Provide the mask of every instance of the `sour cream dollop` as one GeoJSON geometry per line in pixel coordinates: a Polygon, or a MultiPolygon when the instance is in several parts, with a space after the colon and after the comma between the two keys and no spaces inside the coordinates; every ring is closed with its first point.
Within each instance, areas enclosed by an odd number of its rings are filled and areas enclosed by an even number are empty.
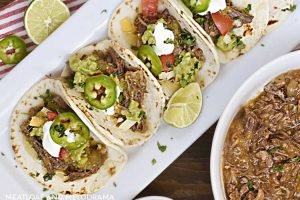
{"type": "Polygon", "coordinates": [[[221,10],[224,10],[226,7],[226,1],[224,0],[211,0],[209,4],[209,6],[207,10],[203,12],[197,14],[201,15],[205,15],[209,13],[209,12],[211,13],[215,13],[221,10]]]}
{"type": "Polygon", "coordinates": [[[59,153],[62,146],[54,142],[51,137],[50,132],[50,128],[53,123],[53,121],[49,121],[45,123],[43,127],[43,138],[42,143],[43,147],[51,156],[55,157],[59,157],[59,153]]]}
{"type": "Polygon", "coordinates": [[[155,29],[153,34],[155,38],[156,43],[153,47],[154,50],[158,56],[171,54],[173,52],[174,48],[174,44],[171,42],[172,43],[167,42],[168,40],[173,42],[175,37],[173,32],[172,31],[165,28],[163,23],[159,22],[155,27],[155,29]]]}

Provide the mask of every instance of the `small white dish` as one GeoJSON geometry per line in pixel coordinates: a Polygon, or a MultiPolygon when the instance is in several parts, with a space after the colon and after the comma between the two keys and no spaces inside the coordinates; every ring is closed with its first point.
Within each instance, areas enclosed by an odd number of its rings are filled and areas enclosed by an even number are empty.
{"type": "Polygon", "coordinates": [[[149,197],[144,197],[136,199],[137,200],[173,200],[169,198],[168,197],[158,196],[147,196],[149,197]]]}
{"type": "Polygon", "coordinates": [[[216,200],[222,200],[226,199],[225,189],[224,189],[222,173],[222,160],[223,144],[225,140],[227,133],[229,127],[233,119],[242,106],[246,104],[249,100],[254,98],[262,91],[264,86],[271,80],[277,76],[281,74],[290,70],[296,69],[300,69],[300,50],[292,53],[287,54],[276,59],[267,64],[260,69],[244,82],[241,86],[233,96],[225,109],[219,121],[214,135],[211,153],[210,169],[211,177],[211,182],[214,196],[216,200]]]}

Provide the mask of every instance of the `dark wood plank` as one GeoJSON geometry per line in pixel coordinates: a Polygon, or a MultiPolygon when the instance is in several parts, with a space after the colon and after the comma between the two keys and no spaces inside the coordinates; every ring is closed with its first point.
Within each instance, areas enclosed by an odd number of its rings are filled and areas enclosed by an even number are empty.
{"type": "MultiPolygon", "coordinates": [[[[177,200],[196,200],[203,199],[208,200],[213,199],[210,180],[210,171],[209,167],[210,155],[211,144],[215,128],[215,124],[200,138],[183,154],[172,164],[144,190],[137,196],[139,197],[153,195],[167,196],[177,200]]],[[[4,6],[13,1],[11,0],[0,0],[0,7],[4,6]]]]}
{"type": "Polygon", "coordinates": [[[203,199],[208,200],[213,199],[210,180],[210,157],[211,145],[214,132],[216,124],[215,124],[172,164],[158,177],[147,187],[137,196],[140,197],[152,195],[167,196],[174,199],[179,200],[196,200],[203,199]]]}

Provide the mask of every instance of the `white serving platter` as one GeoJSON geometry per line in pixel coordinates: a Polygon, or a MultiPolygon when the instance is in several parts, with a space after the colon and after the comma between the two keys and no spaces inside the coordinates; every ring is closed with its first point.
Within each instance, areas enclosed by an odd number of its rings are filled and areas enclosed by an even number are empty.
{"type": "MultiPolygon", "coordinates": [[[[153,138],[141,147],[128,150],[129,161],[121,173],[102,190],[96,193],[98,199],[132,199],[178,157],[218,119],[230,98],[243,82],[260,67],[271,60],[292,50],[300,41],[300,9],[297,8],[291,15],[288,20],[277,29],[262,39],[253,50],[235,61],[222,67],[217,80],[203,92],[204,98],[203,110],[197,122],[188,128],[184,129],[177,129],[164,124],[153,138]],[[158,140],[162,144],[167,146],[167,150],[162,154],[157,147],[158,140]],[[150,164],[153,157],[158,161],[155,165],[150,164]]],[[[22,95],[36,82],[48,75],[60,71],[69,55],[78,49],[90,43],[104,39],[107,35],[107,23],[114,9],[122,0],[115,0],[105,1],[101,0],[90,0],[65,23],[29,55],[12,71],[6,77],[0,81],[0,150],[5,156],[0,155],[0,199],[12,199],[13,195],[33,195],[33,200],[36,195],[41,197],[51,192],[46,193],[42,192],[42,187],[38,184],[22,170],[14,160],[9,140],[9,134],[8,121],[13,108],[22,95]]],[[[300,7],[300,0],[295,0],[296,4],[300,7]]]]}

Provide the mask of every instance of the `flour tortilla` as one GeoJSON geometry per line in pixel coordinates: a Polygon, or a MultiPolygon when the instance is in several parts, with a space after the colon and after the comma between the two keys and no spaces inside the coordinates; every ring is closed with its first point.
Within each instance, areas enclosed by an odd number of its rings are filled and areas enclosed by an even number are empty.
{"type": "MultiPolygon", "coordinates": [[[[144,105],[142,105],[142,109],[146,112],[146,121],[148,129],[147,131],[143,133],[130,130],[124,131],[117,127],[115,121],[111,117],[100,110],[95,108],[91,109],[91,107],[82,94],[73,89],[68,88],[68,83],[64,83],[64,90],[68,101],[75,112],[80,115],[85,115],[91,124],[97,129],[99,134],[101,134],[117,145],[127,147],[141,145],[153,136],[157,131],[159,127],[165,104],[165,97],[159,83],[144,64],[128,50],[121,47],[117,42],[110,40],[106,40],[96,44],[85,47],[76,52],[77,55],[89,55],[95,51],[106,51],[109,47],[113,48],[120,57],[128,64],[132,67],[143,70],[146,79],[147,85],[146,87],[147,91],[144,98],[144,105]]],[[[64,76],[70,76],[70,70],[64,70],[64,76]]]]}
{"type": "MultiPolygon", "coordinates": [[[[44,95],[47,89],[63,98],[64,98],[64,94],[62,90],[61,82],[57,80],[45,79],[35,85],[22,97],[13,111],[10,123],[11,144],[15,154],[15,158],[27,173],[46,188],[62,194],[85,194],[94,192],[100,189],[114,176],[121,170],[127,161],[127,156],[122,150],[112,144],[105,138],[98,134],[97,133],[98,138],[90,134],[94,139],[99,140],[107,146],[108,156],[107,160],[103,164],[97,173],[85,178],[71,182],[64,182],[67,178],[63,176],[63,172],[57,171],[56,175],[53,176],[52,180],[44,181],[43,177],[47,172],[46,168],[44,168],[41,160],[39,160],[37,154],[20,129],[20,125],[29,118],[27,114],[31,107],[39,106],[43,104],[43,100],[40,98],[35,99],[34,97],[39,97],[40,95],[44,95]]],[[[90,132],[94,132],[95,130],[90,132]]]]}
{"type": "Polygon", "coordinates": [[[268,25],[266,31],[267,34],[276,28],[283,22],[286,20],[291,13],[290,11],[284,11],[284,9],[286,9],[290,8],[290,6],[294,5],[294,0],[268,0],[269,2],[269,8],[270,6],[269,15],[270,15],[268,25]]]}
{"type": "MultiPolygon", "coordinates": [[[[235,49],[228,52],[224,52],[220,50],[216,47],[217,52],[221,63],[225,64],[235,59],[244,54],[253,48],[261,38],[265,32],[269,19],[269,4],[268,0],[232,0],[232,4],[238,9],[242,9],[246,8],[251,3],[251,9],[249,13],[254,17],[252,23],[246,24],[239,28],[235,28],[233,31],[234,34],[243,38],[241,39],[247,48],[241,49],[243,50],[235,49]]],[[[170,0],[173,6],[177,7],[183,11],[184,13],[194,25],[196,29],[197,29],[208,39],[213,46],[214,44],[210,37],[200,25],[193,19],[193,15],[189,9],[183,4],[181,0],[170,0]]]]}
{"type": "MultiPolygon", "coordinates": [[[[162,11],[167,8],[170,14],[177,20],[180,25],[182,29],[185,29],[191,33],[196,39],[197,46],[203,51],[204,56],[206,60],[201,69],[197,75],[197,80],[201,87],[203,89],[213,82],[217,75],[219,71],[220,64],[219,63],[218,57],[213,45],[209,43],[210,42],[193,27],[196,27],[192,23],[181,11],[178,7],[172,5],[170,1],[166,0],[159,0],[159,6],[158,10],[162,11]]],[[[141,0],[124,0],[117,8],[113,14],[109,24],[109,31],[108,33],[110,38],[119,42],[122,46],[126,48],[131,49],[131,42],[128,37],[127,33],[123,32],[121,28],[120,23],[122,19],[126,18],[132,20],[132,25],[136,16],[137,16],[141,0]]],[[[168,94],[168,88],[163,88],[168,94]]]]}

